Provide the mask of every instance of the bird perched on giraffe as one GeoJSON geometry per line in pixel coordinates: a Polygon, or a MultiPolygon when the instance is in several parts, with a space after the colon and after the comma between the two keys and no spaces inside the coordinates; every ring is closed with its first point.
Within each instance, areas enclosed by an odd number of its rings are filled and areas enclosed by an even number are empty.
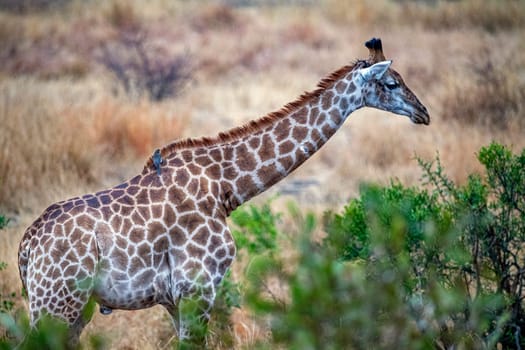
{"type": "Polygon", "coordinates": [[[156,149],[152,157],[152,161],[157,173],[157,175],[161,176],[161,165],[162,165],[164,161],[162,157],[160,149],[156,149]]]}

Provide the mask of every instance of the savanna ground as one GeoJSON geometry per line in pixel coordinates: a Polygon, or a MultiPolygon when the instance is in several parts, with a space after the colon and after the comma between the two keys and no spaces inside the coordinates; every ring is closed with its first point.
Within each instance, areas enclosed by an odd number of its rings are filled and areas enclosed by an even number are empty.
{"type": "MultiPolygon", "coordinates": [[[[280,195],[270,203],[278,210],[292,199],[302,209],[320,213],[328,209],[338,210],[357,194],[360,182],[389,183],[392,177],[407,185],[418,183],[422,173],[414,158],[433,159],[437,152],[451,179],[461,184],[469,173],[481,170],[476,154],[480,147],[494,140],[519,150],[525,147],[525,3],[521,1],[319,1],[145,1],[0,1],[0,213],[9,218],[8,227],[0,232],[0,260],[8,264],[0,279],[0,295],[17,292],[15,303],[22,305],[16,258],[18,243],[25,228],[52,202],[114,185],[138,172],[154,149],[180,137],[211,135],[276,110],[306,90],[311,90],[322,77],[344,64],[368,55],[363,43],[372,37],[381,37],[386,56],[429,110],[432,120],[429,127],[412,125],[408,119],[368,108],[355,112],[328,144],[289,178],[255,200],[258,204],[280,195]],[[158,77],[160,82],[147,81],[150,76],[158,77]]],[[[135,312],[115,312],[109,316],[96,315],[83,336],[101,332],[110,339],[111,349],[163,349],[169,347],[173,332],[168,316],[161,307],[135,312]]],[[[268,336],[268,330],[252,320],[249,310],[241,307],[232,316],[236,348],[242,348],[268,336]]],[[[244,269],[238,261],[233,272],[244,269]]]]}

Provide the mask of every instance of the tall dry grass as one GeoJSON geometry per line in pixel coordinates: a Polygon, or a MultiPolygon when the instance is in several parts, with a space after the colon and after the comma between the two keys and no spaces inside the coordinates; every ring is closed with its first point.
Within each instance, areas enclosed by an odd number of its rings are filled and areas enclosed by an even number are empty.
{"type": "Polygon", "coordinates": [[[485,0],[465,0],[457,1],[435,0],[428,1],[424,0],[417,1],[403,0],[394,1],[382,0],[371,2],[363,0],[344,1],[332,0],[323,0],[324,9],[329,16],[339,22],[352,23],[363,26],[411,27],[423,30],[445,31],[463,29],[478,29],[490,32],[508,31],[525,27],[525,2],[516,0],[505,1],[485,0]]]}
{"type": "Polygon", "coordinates": [[[398,18],[402,20],[412,21],[420,27],[432,30],[445,30],[468,29],[476,28],[490,32],[506,31],[525,27],[525,3],[521,1],[467,0],[461,1],[403,1],[400,10],[402,15],[398,18]]]}
{"type": "MultiPolygon", "coordinates": [[[[107,176],[115,182],[126,178],[119,166],[111,165],[117,162],[127,163],[130,159],[135,160],[145,159],[155,148],[179,137],[184,129],[187,117],[166,105],[158,105],[144,100],[134,101],[96,95],[96,90],[77,88],[71,89],[72,81],[44,82],[29,78],[8,79],[0,83],[0,138],[1,142],[0,163],[0,207],[3,211],[12,212],[34,210],[43,203],[49,203],[76,192],[107,185],[107,176]]],[[[136,172],[140,171],[140,162],[135,168],[136,172]]]]}
{"type": "Polygon", "coordinates": [[[442,100],[443,110],[442,114],[445,121],[455,120],[461,124],[474,125],[489,129],[513,130],[525,128],[525,71],[525,55],[516,54],[524,49],[519,46],[506,52],[496,52],[488,47],[483,47],[479,53],[475,52],[467,61],[456,68],[454,78],[448,78],[449,93],[442,100]]]}
{"type": "Polygon", "coordinates": [[[0,139],[2,143],[0,157],[0,200],[3,210],[11,211],[28,210],[42,202],[61,195],[60,187],[69,186],[76,181],[88,184],[95,182],[95,173],[99,171],[96,153],[90,152],[93,148],[87,134],[81,131],[86,128],[81,119],[73,121],[67,120],[61,113],[62,101],[59,96],[65,94],[63,90],[50,89],[49,85],[27,78],[12,80],[4,80],[0,86],[0,139]]]}

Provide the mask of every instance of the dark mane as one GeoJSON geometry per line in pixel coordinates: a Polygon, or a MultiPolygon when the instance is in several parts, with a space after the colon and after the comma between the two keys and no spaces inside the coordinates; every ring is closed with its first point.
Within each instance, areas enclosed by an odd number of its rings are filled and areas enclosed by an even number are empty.
{"type": "MultiPolygon", "coordinates": [[[[334,85],[334,83],[356,68],[368,65],[367,61],[361,60],[357,60],[356,62],[342,67],[320,80],[315,90],[303,93],[300,97],[284,106],[280,109],[258,119],[250,121],[243,125],[218,134],[214,137],[190,138],[175,141],[167,145],[160,149],[161,155],[164,159],[177,150],[200,147],[206,147],[221,143],[231,142],[269,126],[277,120],[281,119],[299,109],[312,100],[320,96],[322,92],[334,85]]],[[[153,160],[150,156],[145,165],[144,170],[153,168],[153,160]]]]}

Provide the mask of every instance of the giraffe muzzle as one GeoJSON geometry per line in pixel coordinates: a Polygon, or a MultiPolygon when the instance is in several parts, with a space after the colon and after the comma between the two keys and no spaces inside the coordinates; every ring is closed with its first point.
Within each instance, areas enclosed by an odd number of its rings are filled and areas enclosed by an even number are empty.
{"type": "Polygon", "coordinates": [[[430,123],[430,117],[425,107],[423,107],[423,110],[418,110],[410,116],[411,121],[416,124],[420,124],[429,125],[430,123]]]}

